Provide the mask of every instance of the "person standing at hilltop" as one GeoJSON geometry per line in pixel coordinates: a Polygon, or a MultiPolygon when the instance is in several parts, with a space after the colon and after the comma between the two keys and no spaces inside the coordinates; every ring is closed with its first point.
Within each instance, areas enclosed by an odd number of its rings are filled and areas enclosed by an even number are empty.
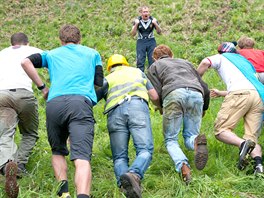
{"type": "Polygon", "coordinates": [[[137,41],[136,46],[136,61],[137,66],[140,70],[144,72],[145,68],[146,54],[148,58],[148,62],[149,66],[154,62],[152,57],[153,51],[156,46],[156,41],[154,35],[154,28],[159,35],[162,31],[156,18],[155,18],[150,15],[150,11],[149,7],[145,6],[140,7],[140,12],[141,16],[134,20],[132,30],[130,35],[134,36],[138,33],[137,41]]]}

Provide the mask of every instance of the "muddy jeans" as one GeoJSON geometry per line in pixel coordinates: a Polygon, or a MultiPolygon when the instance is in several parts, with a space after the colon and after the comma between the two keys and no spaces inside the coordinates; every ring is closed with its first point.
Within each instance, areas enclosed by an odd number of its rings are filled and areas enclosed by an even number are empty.
{"type": "Polygon", "coordinates": [[[176,171],[179,173],[183,163],[189,165],[188,159],[183,152],[178,142],[178,136],[183,125],[182,131],[185,147],[190,150],[194,150],[194,142],[195,138],[199,135],[200,131],[202,116],[203,98],[201,93],[187,88],[180,88],[171,92],[164,98],[163,105],[163,126],[165,142],[166,147],[175,165],[176,171]]]}
{"type": "Polygon", "coordinates": [[[24,89],[13,89],[9,90],[0,90],[0,168],[2,168],[8,160],[15,160],[16,162],[26,164],[28,161],[29,156],[38,138],[38,123],[39,125],[38,116],[38,108],[37,101],[32,92],[24,89]],[[22,136],[19,147],[18,148],[14,141],[14,137],[16,130],[16,125],[18,125],[20,133],[22,136]]]}

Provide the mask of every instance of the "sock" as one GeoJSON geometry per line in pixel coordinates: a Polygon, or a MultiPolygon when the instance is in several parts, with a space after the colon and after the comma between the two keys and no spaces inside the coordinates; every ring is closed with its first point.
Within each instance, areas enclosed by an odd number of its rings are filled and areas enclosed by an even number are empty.
{"type": "Polygon", "coordinates": [[[253,158],[255,162],[256,167],[258,164],[262,164],[262,157],[258,156],[257,156],[253,158]]]}
{"type": "Polygon", "coordinates": [[[79,194],[78,193],[77,198],[90,198],[90,196],[85,194],[79,194]]]}
{"type": "Polygon", "coordinates": [[[62,180],[60,183],[60,187],[58,193],[56,193],[60,196],[63,195],[61,194],[69,191],[68,188],[68,181],[66,180],[62,180]]]}

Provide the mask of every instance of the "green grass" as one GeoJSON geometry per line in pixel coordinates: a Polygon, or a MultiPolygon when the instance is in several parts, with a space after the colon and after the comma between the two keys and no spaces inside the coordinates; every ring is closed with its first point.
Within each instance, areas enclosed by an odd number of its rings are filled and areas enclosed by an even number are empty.
{"type": "MultiPolygon", "coordinates": [[[[10,35],[21,30],[29,36],[31,45],[47,50],[60,46],[58,31],[62,24],[74,24],[79,27],[82,33],[82,44],[95,48],[101,54],[104,66],[109,56],[116,52],[125,55],[131,65],[135,65],[135,59],[136,39],[129,36],[133,19],[138,15],[137,10],[140,5],[145,4],[151,6],[153,16],[157,18],[163,30],[163,35],[156,35],[157,44],[167,44],[172,48],[175,57],[187,59],[197,66],[204,57],[217,53],[216,48],[223,41],[231,41],[236,40],[242,35],[252,36],[257,41],[256,48],[264,49],[264,4],[262,0],[229,0],[225,1],[197,0],[155,0],[137,2],[130,0],[94,0],[86,1],[60,0],[56,1],[32,0],[26,0],[14,1],[1,1],[0,8],[0,25],[1,29],[0,40],[0,49],[9,46],[10,35]]],[[[220,107],[222,99],[211,99],[210,108],[203,119],[201,131],[207,135],[209,147],[209,162],[203,171],[192,169],[193,182],[189,186],[185,186],[176,172],[173,163],[168,154],[163,143],[162,122],[162,117],[151,109],[151,115],[154,139],[154,151],[153,160],[145,175],[142,185],[144,190],[143,198],[205,197],[222,198],[237,197],[249,198],[264,197],[264,181],[263,177],[256,178],[250,173],[251,167],[244,171],[239,171],[236,167],[238,155],[238,149],[224,144],[216,140],[213,133],[214,120],[220,107]]],[[[50,160],[51,156],[50,148],[47,139],[45,124],[45,102],[39,92],[34,85],[35,94],[39,102],[40,123],[39,132],[40,138],[30,158],[27,168],[31,174],[19,180],[20,188],[19,198],[37,198],[56,197],[56,190],[58,185],[54,177],[50,160]]],[[[106,123],[106,117],[102,114],[104,102],[102,100],[94,109],[96,121],[92,165],[93,178],[92,193],[93,197],[124,197],[116,186],[106,123]]],[[[210,88],[225,89],[224,85],[214,71],[210,71],[203,76],[210,88]]],[[[74,174],[73,164],[69,161],[69,171],[70,193],[75,197],[73,180],[74,174]]],[[[0,176],[0,197],[5,197],[4,188],[4,178],[0,176]]],[[[191,166],[194,167],[192,151],[188,151],[183,147],[184,151],[190,160],[191,166]]],[[[38,70],[42,77],[48,82],[49,78],[46,70],[38,70]]],[[[235,130],[240,136],[244,133],[241,121],[235,130]]],[[[130,147],[130,159],[134,159],[135,152],[131,142],[130,147]]],[[[263,135],[259,139],[263,147],[263,135]]],[[[20,138],[17,133],[16,140],[18,143],[20,138]]],[[[183,146],[182,136],[180,141],[183,146]]]]}

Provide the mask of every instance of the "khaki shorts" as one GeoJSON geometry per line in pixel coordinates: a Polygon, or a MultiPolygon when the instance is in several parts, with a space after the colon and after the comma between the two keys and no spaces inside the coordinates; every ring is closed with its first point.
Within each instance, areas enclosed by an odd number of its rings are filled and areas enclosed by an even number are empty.
{"type": "Polygon", "coordinates": [[[240,119],[240,118],[244,118],[244,132],[243,139],[250,139],[257,143],[258,138],[260,134],[262,121],[262,116],[264,108],[262,101],[257,91],[253,90],[241,90],[239,91],[230,92],[225,98],[223,102],[220,110],[217,115],[215,122],[215,136],[225,131],[233,131],[240,119]]]}

